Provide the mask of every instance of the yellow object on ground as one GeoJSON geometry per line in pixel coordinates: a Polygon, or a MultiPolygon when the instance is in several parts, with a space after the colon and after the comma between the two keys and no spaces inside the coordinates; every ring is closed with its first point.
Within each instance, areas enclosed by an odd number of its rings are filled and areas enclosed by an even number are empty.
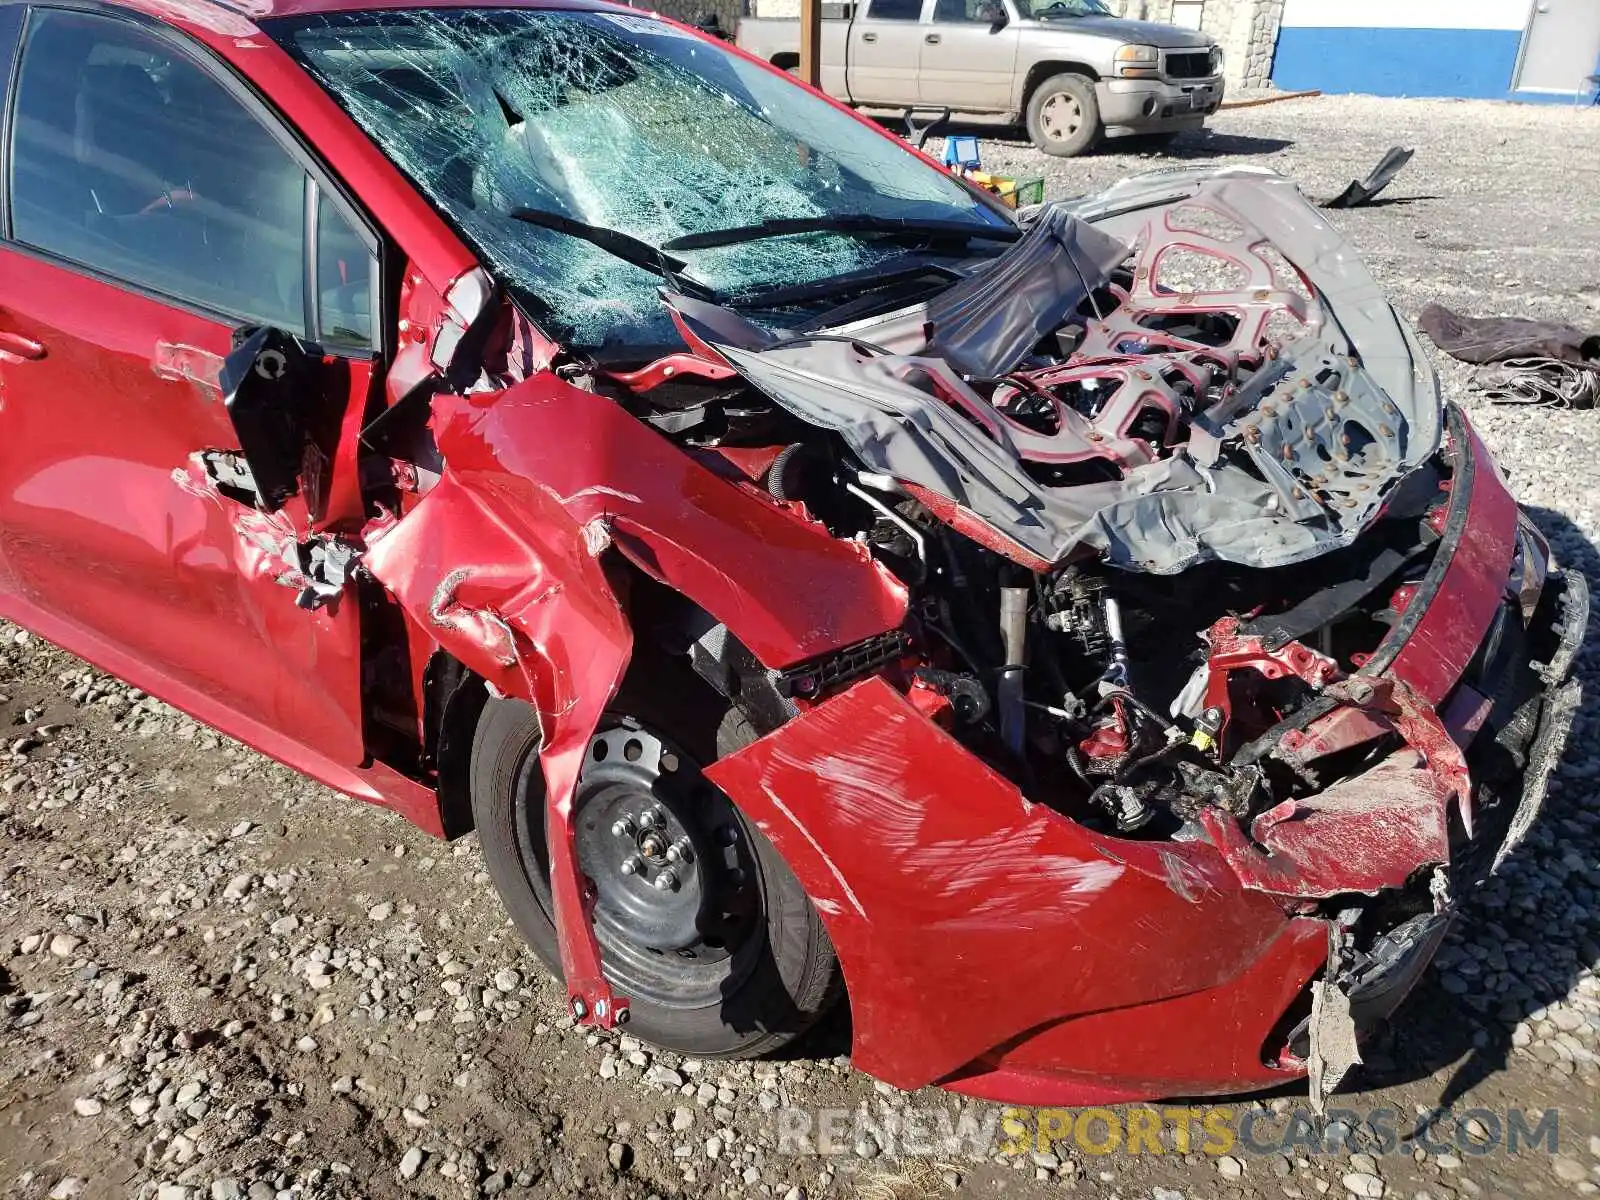
{"type": "Polygon", "coordinates": [[[1021,180],[980,170],[969,170],[964,173],[964,177],[998,196],[1007,205],[1014,208],[1022,205],[1042,203],[1043,199],[1044,182],[1042,178],[1026,180],[1021,180]]]}

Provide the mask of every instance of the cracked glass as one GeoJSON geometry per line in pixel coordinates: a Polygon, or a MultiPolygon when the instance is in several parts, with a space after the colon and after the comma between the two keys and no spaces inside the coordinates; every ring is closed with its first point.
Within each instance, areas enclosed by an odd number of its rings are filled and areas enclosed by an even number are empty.
{"type": "MultiPolygon", "coordinates": [[[[641,14],[540,9],[450,9],[334,13],[265,24],[454,225],[547,331],[578,348],[665,346],[679,340],[659,297],[662,275],[575,235],[574,224],[625,234],[649,250],[683,235],[744,227],[773,219],[813,219],[847,215],[996,224],[1003,221],[956,180],[781,75],[739,57],[720,45],[641,14]],[[568,225],[557,230],[510,216],[521,207],[568,225]]],[[[902,258],[907,248],[869,235],[823,232],[677,252],[681,279],[729,299],[772,287],[805,284],[902,258]]]]}

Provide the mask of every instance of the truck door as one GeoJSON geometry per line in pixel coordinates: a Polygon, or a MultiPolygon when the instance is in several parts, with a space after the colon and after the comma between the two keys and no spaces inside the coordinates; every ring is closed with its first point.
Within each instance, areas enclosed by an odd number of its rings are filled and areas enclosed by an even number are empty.
{"type": "Polygon", "coordinates": [[[870,0],[849,27],[847,52],[848,86],[851,101],[860,104],[907,107],[918,103],[917,76],[919,52],[922,46],[922,28],[920,21],[923,0],[870,0]]]}
{"type": "Polygon", "coordinates": [[[919,99],[922,105],[971,112],[1004,112],[1011,106],[1014,90],[1014,73],[1021,35],[1014,18],[999,0],[934,0],[930,21],[920,24],[919,99]]]}
{"type": "Polygon", "coordinates": [[[932,19],[922,23],[922,53],[918,59],[917,76],[918,99],[927,106],[966,112],[1003,112],[1011,107],[1018,49],[1022,34],[1000,0],[934,0],[932,19]]]}

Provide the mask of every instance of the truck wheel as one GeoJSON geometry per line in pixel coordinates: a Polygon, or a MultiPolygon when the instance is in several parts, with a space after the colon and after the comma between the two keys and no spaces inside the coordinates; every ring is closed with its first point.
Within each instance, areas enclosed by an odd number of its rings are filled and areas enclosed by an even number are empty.
{"type": "MultiPolygon", "coordinates": [[[[843,993],[842,975],[830,941],[805,891],[767,840],[701,772],[701,766],[755,738],[752,731],[691,672],[652,662],[645,671],[634,670],[600,725],[581,769],[574,805],[579,866],[597,889],[594,920],[608,981],[631,1005],[628,1032],[651,1043],[696,1057],[746,1058],[769,1054],[806,1031],[843,993]]],[[[471,761],[471,800],[488,871],[520,933],[559,979],[561,964],[553,922],[538,721],[533,708],[518,700],[490,699],[479,721],[471,761]]]]}
{"type": "Polygon", "coordinates": [[[1048,78],[1036,88],[1029,100],[1026,111],[1026,126],[1029,137],[1036,148],[1051,156],[1070,157],[1085,152],[1097,142],[1102,132],[1097,99],[1093,82],[1077,74],[1063,73],[1048,78]]]}

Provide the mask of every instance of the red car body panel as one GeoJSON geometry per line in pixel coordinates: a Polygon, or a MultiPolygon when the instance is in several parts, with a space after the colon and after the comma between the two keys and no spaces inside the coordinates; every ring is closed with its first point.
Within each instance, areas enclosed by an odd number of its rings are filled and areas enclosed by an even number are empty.
{"type": "MultiPolygon", "coordinates": [[[[407,613],[418,702],[425,663],[439,650],[540,713],[556,926],[569,995],[580,1018],[611,1027],[627,1002],[607,986],[573,842],[572,796],[583,754],[630,661],[634,633],[602,554],[611,549],[718,620],[769,669],[790,666],[904,625],[908,590],[869,552],[644,426],[613,400],[572,385],[548,369],[559,348],[522,327],[521,380],[499,390],[435,396],[431,427],[446,468],[430,491],[363,529],[355,444],[374,386],[392,404],[440,370],[448,341],[475,315],[452,303],[483,275],[473,254],[376,146],[254,20],[347,9],[436,5],[289,0],[241,12],[197,0],[132,0],[121,6],[173,26],[213,52],[313,142],[320,161],[381,230],[405,267],[383,375],[356,361],[325,512],[295,502],[268,516],[221,496],[189,462],[198,449],[236,445],[216,379],[233,330],[0,242],[0,508],[0,612],[334,788],[393,808],[435,835],[445,830],[435,788],[373,759],[365,729],[360,608],[351,601],[303,611],[283,585],[285,545],[324,529],[363,537],[366,567],[407,613]]],[[[1144,841],[1098,834],[1023,795],[881,676],[858,681],[706,771],[780,851],[820,911],[849,983],[857,1066],[903,1089],[934,1083],[1009,1102],[1073,1104],[1270,1087],[1304,1071],[1280,1053],[1285,1019],[1328,959],[1329,921],[1309,915],[1311,898],[1395,886],[1449,854],[1450,804],[1466,804],[1462,740],[1477,726],[1438,717],[1501,608],[1518,542],[1518,508],[1473,431],[1456,418],[1437,567],[1363,670],[1330,686],[1326,712],[1280,734],[1284,753],[1307,762],[1394,730],[1414,754],[1256,819],[1250,831],[1214,812],[1201,818],[1208,840],[1144,841]]],[[[952,501],[912,490],[956,530],[1035,570],[1049,566],[952,501]]],[[[1258,670],[1264,656],[1243,652],[1227,669],[1258,670]]],[[[645,386],[661,363],[623,379],[645,386]]]]}
{"type": "Polygon", "coordinates": [[[214,377],[232,335],[230,328],[87,277],[71,274],[9,247],[0,247],[0,304],[10,330],[39,341],[43,357],[6,366],[6,404],[0,416],[0,552],[16,585],[11,598],[102,637],[142,666],[132,676],[140,683],[153,672],[206,699],[204,716],[222,725],[245,713],[320,757],[352,767],[363,762],[357,619],[352,605],[306,615],[274,578],[285,566],[271,548],[310,522],[299,500],[270,518],[175,481],[188,478],[189,456],[201,448],[227,446],[235,439],[214,377]]]}
{"type": "MultiPolygon", "coordinates": [[[[1200,843],[1153,844],[1099,836],[1026,797],[928,720],[881,678],[862,682],[711,768],[709,775],[750,815],[788,861],[818,906],[843,963],[852,1002],[855,1063],[904,1090],[939,1081],[1064,1021],[1228,986],[1286,933],[1284,910],[1266,895],[1246,894],[1214,848],[1200,843]]],[[[1252,1052],[1258,1065],[1265,1027],[1256,1030],[1252,1052]]]]}
{"type": "MultiPolygon", "coordinates": [[[[1152,1070],[1169,1094],[1245,1089],[1293,1077],[1299,1065],[1277,1066],[1266,1039],[1327,953],[1325,923],[1295,918],[1265,895],[1312,896],[1398,885],[1424,864],[1448,859],[1447,820],[1454,791],[1416,762],[1387,762],[1379,774],[1257,818],[1257,845],[1221,814],[1205,814],[1213,843],[1153,844],[1099,837],[1025,798],[878,678],[857,685],[712,768],[709,773],[777,845],[817,903],[844,966],[850,990],[857,1064],[903,1089],[943,1080],[974,1094],[1034,1103],[1087,1104],[1149,1096],[1152,1070]],[[1181,1016],[1221,1013],[1202,1038],[1181,1041],[1156,1033],[1181,1016]]],[[[1398,629],[1389,670],[1403,687],[1443,694],[1460,678],[1504,592],[1514,550],[1516,509],[1497,471],[1480,469],[1486,452],[1462,420],[1451,530],[1473,521],[1474,537],[1448,540],[1449,560],[1428,610],[1460,632],[1419,642],[1398,629]]],[[[1459,748],[1435,744],[1435,757],[1454,763],[1459,748]]]]}
{"type": "Polygon", "coordinates": [[[605,399],[544,372],[504,392],[438,398],[434,405],[434,434],[448,465],[444,477],[403,520],[369,538],[368,569],[399,598],[418,625],[501,692],[535,704],[546,736],[542,754],[549,805],[547,832],[553,849],[554,899],[569,989],[608,1025],[617,1009],[601,974],[571,845],[571,796],[584,750],[629,661],[633,634],[596,558],[612,544],[649,574],[700,604],[768,665],[783,666],[899,626],[905,616],[905,588],[861,549],[836,541],[824,529],[708,470],[605,399]]]}
{"type": "MultiPolygon", "coordinates": [[[[1503,598],[1517,544],[1518,508],[1497,465],[1465,418],[1460,419],[1463,442],[1456,455],[1460,466],[1444,518],[1446,552],[1451,556],[1448,578],[1436,594],[1414,599],[1416,623],[1396,629],[1393,661],[1385,668],[1431,705],[1443,703],[1478,649],[1489,624],[1503,598]]],[[[1377,649],[1380,662],[1390,651],[1386,642],[1377,649]]]]}

